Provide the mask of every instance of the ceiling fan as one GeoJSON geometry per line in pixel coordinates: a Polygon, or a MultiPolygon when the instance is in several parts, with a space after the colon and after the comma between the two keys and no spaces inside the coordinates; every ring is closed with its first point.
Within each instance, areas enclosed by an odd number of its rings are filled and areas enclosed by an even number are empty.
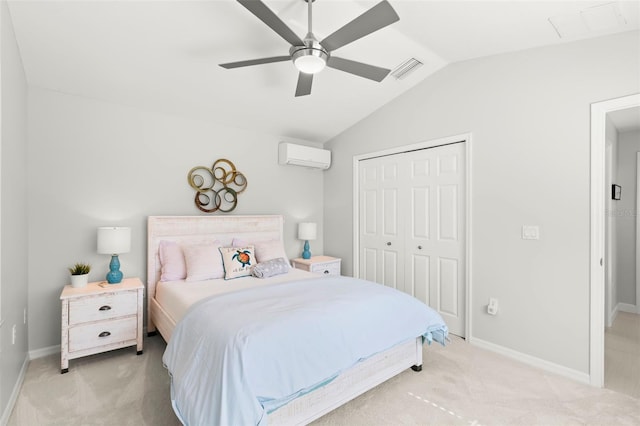
{"type": "Polygon", "coordinates": [[[385,78],[391,70],[351,60],[333,56],[331,52],[389,25],[399,20],[399,16],[386,0],[382,1],[324,39],[319,42],[312,32],[312,5],[314,0],[305,0],[308,4],[308,32],[304,39],[300,39],[281,19],[260,0],[236,0],[242,5],[287,41],[291,44],[289,55],[271,57],[220,64],[221,67],[228,69],[292,60],[299,72],[295,96],[304,96],[310,94],[314,74],[320,71],[326,66],[379,82],[385,78]]]}

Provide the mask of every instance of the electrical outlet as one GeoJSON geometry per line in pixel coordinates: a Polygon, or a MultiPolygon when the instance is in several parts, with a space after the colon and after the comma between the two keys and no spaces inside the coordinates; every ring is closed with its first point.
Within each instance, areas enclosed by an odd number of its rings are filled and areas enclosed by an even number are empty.
{"type": "Polygon", "coordinates": [[[14,324],[12,328],[12,345],[15,345],[16,335],[16,325],[14,324]]]}

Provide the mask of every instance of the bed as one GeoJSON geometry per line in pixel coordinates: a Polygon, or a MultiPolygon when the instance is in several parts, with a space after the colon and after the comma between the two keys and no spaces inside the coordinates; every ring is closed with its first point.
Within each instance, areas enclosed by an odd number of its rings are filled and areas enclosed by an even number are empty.
{"type": "MultiPolygon", "coordinates": [[[[224,347],[218,343],[207,345],[201,343],[208,330],[217,327],[202,324],[216,324],[227,306],[259,306],[260,316],[269,317],[267,310],[278,313],[282,307],[264,302],[266,293],[279,295],[273,300],[292,299],[298,306],[302,297],[310,297],[317,302],[313,309],[324,312],[343,302],[318,302],[323,295],[350,291],[359,286],[371,286],[371,283],[361,282],[345,285],[346,277],[335,277],[334,281],[301,270],[291,269],[288,273],[263,279],[244,277],[228,281],[220,279],[193,282],[161,280],[162,266],[159,253],[161,245],[170,242],[183,247],[214,240],[222,246],[232,246],[234,242],[283,241],[283,217],[278,215],[259,216],[149,216],[148,221],[148,331],[151,335],[157,330],[168,343],[164,359],[172,378],[172,402],[177,416],[186,424],[206,423],[247,422],[245,417],[234,417],[238,411],[246,411],[237,397],[233,396],[221,403],[230,413],[230,417],[214,420],[199,412],[213,409],[200,402],[191,404],[189,392],[184,392],[183,378],[189,374],[204,383],[204,375],[199,372],[219,369],[208,361],[216,356],[204,356],[199,352],[203,346],[224,347]]],[[[447,332],[443,320],[434,312],[430,312],[420,322],[429,321],[427,332],[406,331],[411,337],[382,350],[367,348],[356,356],[357,360],[324,380],[311,379],[308,387],[277,401],[261,399],[257,409],[264,412],[253,424],[307,424],[408,368],[420,371],[422,364],[422,347],[425,337],[432,338],[443,343],[447,332]]],[[[224,376],[232,377],[232,383],[242,383],[255,366],[228,356],[229,347],[236,348],[237,344],[229,344],[224,353],[224,376]]],[[[287,386],[294,386],[293,382],[300,382],[304,373],[299,369],[292,373],[285,372],[276,377],[284,377],[287,386]]],[[[280,317],[278,327],[293,326],[304,323],[305,319],[283,321],[280,317]]],[[[364,287],[368,293],[395,291],[373,283],[376,288],[364,287]]],[[[260,362],[273,361],[276,370],[280,357],[265,358],[260,362]]],[[[248,317],[257,310],[247,308],[241,316],[248,317]]],[[[244,349],[238,349],[237,359],[245,359],[244,349]]],[[[270,334],[277,329],[260,324],[270,334]]],[[[340,312],[334,311],[329,318],[337,318],[340,312]]],[[[301,335],[300,331],[293,330],[291,335],[301,335]]],[[[213,374],[208,380],[215,381],[217,376],[213,374]]],[[[315,366],[306,370],[320,371],[315,366]]],[[[310,347],[316,342],[308,339],[310,347]]],[[[357,334],[349,339],[357,341],[357,334]]],[[[227,398],[226,390],[220,394],[227,398]]]]}

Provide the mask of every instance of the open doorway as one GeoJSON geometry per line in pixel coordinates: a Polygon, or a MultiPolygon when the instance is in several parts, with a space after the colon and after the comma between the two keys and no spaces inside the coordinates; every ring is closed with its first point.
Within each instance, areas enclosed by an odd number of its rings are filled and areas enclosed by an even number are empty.
{"type": "Polygon", "coordinates": [[[640,210],[640,172],[640,106],[608,112],[606,116],[605,140],[606,158],[606,187],[611,193],[605,193],[606,216],[605,221],[605,309],[604,387],[636,397],[640,397],[640,359],[638,355],[640,351],[640,279],[640,218],[638,214],[640,210]]]}
{"type": "MultiPolygon", "coordinates": [[[[619,259],[615,243],[616,211],[612,204],[618,200],[609,201],[622,192],[622,186],[612,181],[618,178],[618,170],[614,172],[611,168],[614,160],[621,153],[615,153],[614,144],[606,141],[616,138],[620,134],[616,128],[614,137],[615,122],[627,118],[633,120],[637,117],[640,106],[640,94],[592,104],[591,112],[591,220],[590,239],[591,243],[590,264],[590,288],[591,292],[590,311],[590,380],[592,385],[602,387],[605,383],[605,326],[614,321],[616,307],[620,308],[618,291],[621,278],[621,271],[615,268],[619,259]]],[[[632,206],[631,217],[636,218],[637,204],[632,206]]],[[[640,296],[634,301],[635,312],[640,306],[640,296]]],[[[635,245],[632,251],[634,258],[633,273],[635,279],[635,245]]],[[[633,191],[628,201],[636,198],[633,191]]],[[[634,296],[640,293],[634,290],[634,296]]],[[[628,185],[630,190],[633,185],[628,185]]]]}

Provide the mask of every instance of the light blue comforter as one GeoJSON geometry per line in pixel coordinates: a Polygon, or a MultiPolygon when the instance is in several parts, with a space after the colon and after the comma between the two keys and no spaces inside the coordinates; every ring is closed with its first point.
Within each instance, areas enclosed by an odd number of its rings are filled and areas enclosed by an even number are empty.
{"type": "Polygon", "coordinates": [[[346,277],[323,277],[314,279],[272,285],[213,296],[194,305],[177,325],[164,353],[163,361],[171,376],[172,403],[177,414],[186,425],[249,425],[266,424],[267,414],[300,395],[327,384],[342,372],[358,362],[395,345],[420,336],[444,343],[448,329],[439,314],[413,297],[381,285],[346,277]]]}

